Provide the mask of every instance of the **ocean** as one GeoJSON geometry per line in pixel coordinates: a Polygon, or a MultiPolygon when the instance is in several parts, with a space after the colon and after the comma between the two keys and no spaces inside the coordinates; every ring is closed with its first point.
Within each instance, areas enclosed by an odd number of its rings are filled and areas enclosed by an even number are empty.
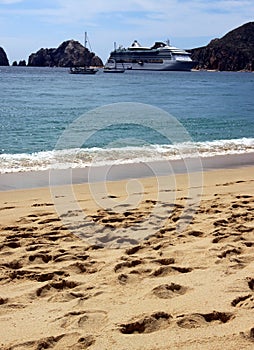
{"type": "Polygon", "coordinates": [[[40,170],[76,168],[116,164],[126,164],[179,159],[199,154],[200,160],[210,157],[224,155],[236,155],[254,152],[254,74],[243,72],[157,72],[127,71],[123,74],[106,74],[100,71],[95,75],[72,75],[64,68],[4,67],[0,67],[1,86],[0,101],[0,173],[5,174],[40,170]]]}

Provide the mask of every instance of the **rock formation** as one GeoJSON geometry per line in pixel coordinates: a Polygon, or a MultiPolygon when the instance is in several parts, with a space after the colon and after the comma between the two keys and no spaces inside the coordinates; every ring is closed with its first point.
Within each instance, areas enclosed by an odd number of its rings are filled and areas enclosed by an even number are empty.
{"type": "Polygon", "coordinates": [[[3,48],[1,46],[0,49],[0,66],[9,66],[9,62],[6,54],[3,48]]]}
{"type": "Polygon", "coordinates": [[[14,61],[12,64],[12,66],[26,66],[26,61],[24,60],[20,60],[18,64],[17,61],[14,61]]]}
{"type": "Polygon", "coordinates": [[[221,38],[212,40],[207,46],[188,50],[191,54],[192,59],[199,62],[198,66],[195,68],[202,69],[207,69],[225,71],[239,71],[241,70],[254,71],[254,22],[249,22],[231,31],[221,38]]]}
{"type": "Polygon", "coordinates": [[[103,66],[102,60],[92,52],[91,52],[77,41],[69,40],[62,43],[58,48],[42,49],[30,55],[28,61],[28,66],[37,66],[44,67],[42,66],[57,67],[87,66],[103,66]]]}

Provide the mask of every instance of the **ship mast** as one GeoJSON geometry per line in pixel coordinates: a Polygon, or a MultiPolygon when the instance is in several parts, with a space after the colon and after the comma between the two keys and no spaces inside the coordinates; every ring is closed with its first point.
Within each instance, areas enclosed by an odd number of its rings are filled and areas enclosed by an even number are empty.
{"type": "Polygon", "coordinates": [[[87,48],[87,43],[89,45],[89,49],[92,53],[92,48],[88,37],[87,32],[85,32],[85,36],[84,47],[87,48]]]}
{"type": "Polygon", "coordinates": [[[84,46],[86,49],[87,45],[87,32],[85,32],[85,37],[84,46]]]}

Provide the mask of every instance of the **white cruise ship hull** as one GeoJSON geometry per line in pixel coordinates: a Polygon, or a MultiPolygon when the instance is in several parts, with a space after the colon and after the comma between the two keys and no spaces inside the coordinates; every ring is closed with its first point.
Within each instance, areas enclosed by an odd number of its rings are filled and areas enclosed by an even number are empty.
{"type": "MultiPolygon", "coordinates": [[[[149,63],[145,63],[141,64],[137,63],[117,63],[116,66],[119,69],[124,67],[125,70],[141,70],[162,71],[190,71],[196,64],[196,62],[192,61],[179,61],[175,60],[177,61],[166,61],[162,63],[155,63],[157,64],[149,63]]],[[[106,63],[105,68],[107,65],[106,63]]]]}
{"type": "Polygon", "coordinates": [[[151,47],[142,47],[137,41],[133,41],[135,42],[127,49],[120,47],[111,52],[108,60],[104,67],[107,69],[121,69],[161,71],[189,71],[197,65],[197,62],[192,61],[190,54],[186,51],[169,45],[161,42],[157,42],[151,47]]]}

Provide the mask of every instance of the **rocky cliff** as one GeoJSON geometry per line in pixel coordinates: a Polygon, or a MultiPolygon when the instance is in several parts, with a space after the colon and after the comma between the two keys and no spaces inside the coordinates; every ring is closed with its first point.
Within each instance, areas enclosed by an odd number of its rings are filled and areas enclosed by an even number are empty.
{"type": "Polygon", "coordinates": [[[192,59],[199,62],[197,69],[208,69],[226,71],[238,71],[243,70],[254,71],[254,22],[249,22],[231,31],[221,38],[212,40],[207,46],[188,50],[191,54],[192,59]]]}
{"type": "Polygon", "coordinates": [[[103,66],[102,60],[92,52],[91,52],[77,41],[69,40],[62,43],[58,48],[42,49],[30,55],[28,61],[28,66],[37,66],[44,67],[42,66],[59,67],[85,66],[103,66]]]}
{"type": "Polygon", "coordinates": [[[3,48],[1,46],[0,49],[0,66],[9,66],[9,62],[6,54],[3,48]]]}

